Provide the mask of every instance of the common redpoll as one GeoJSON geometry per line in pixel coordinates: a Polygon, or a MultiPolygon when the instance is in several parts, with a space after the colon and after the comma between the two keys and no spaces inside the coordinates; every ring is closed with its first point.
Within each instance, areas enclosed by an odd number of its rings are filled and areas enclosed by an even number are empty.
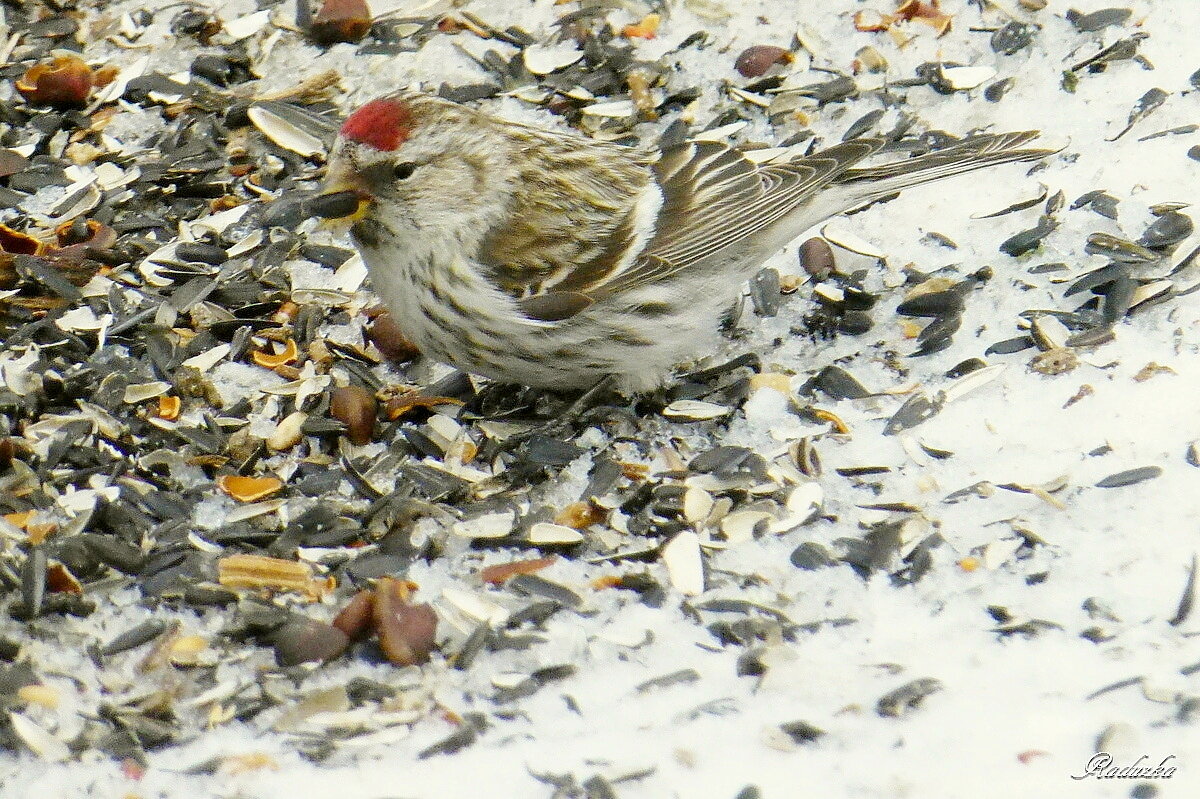
{"type": "Polygon", "coordinates": [[[736,148],[713,142],[690,142],[657,154],[514,123],[431,96],[405,92],[368,102],[342,125],[328,168],[327,192],[354,191],[360,199],[351,232],[369,270],[371,283],[405,333],[425,355],[481,376],[539,387],[581,389],[610,376],[625,394],[663,385],[677,365],[715,349],[720,318],[734,302],[744,282],[769,257],[818,222],[917,185],[991,165],[1042,158],[1050,150],[1020,149],[1036,132],[976,136],[923,156],[875,166],[856,166],[886,143],[877,137],[847,141],[806,156],[757,165],[736,148]]]}

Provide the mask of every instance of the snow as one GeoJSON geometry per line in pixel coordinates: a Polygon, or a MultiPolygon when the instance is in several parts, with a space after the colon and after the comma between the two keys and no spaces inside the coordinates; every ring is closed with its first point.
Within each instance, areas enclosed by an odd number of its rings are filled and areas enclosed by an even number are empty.
{"type": "MultiPolygon", "coordinates": [[[[764,797],[1127,797],[1137,780],[1080,778],[1108,725],[1126,725],[1115,763],[1176,757],[1176,775],[1152,783],[1163,797],[1200,793],[1200,723],[1179,721],[1176,697],[1200,695],[1199,675],[1180,672],[1200,660],[1200,616],[1171,627],[1190,561],[1199,548],[1197,470],[1183,458],[1188,442],[1200,439],[1200,306],[1187,296],[1133,316],[1068,374],[1047,377],[1026,368],[1032,351],[988,359],[1008,364],[1001,377],[897,438],[880,432],[907,395],[818,403],[844,420],[851,432],[819,439],[826,518],[791,534],[753,540],[708,555],[710,569],[757,574],[753,586],[711,579],[702,599],[739,597],[779,607],[796,623],[818,623],[813,632],[761,645],[762,678],[736,675],[742,647],[723,647],[683,612],[677,592],[652,609],[625,591],[592,591],[593,578],[636,569],[561,560],[541,574],[581,592],[594,614],[559,613],[546,625],[546,642],[525,651],[499,651],[464,673],[435,663],[413,679],[449,712],[493,712],[491,676],[571,663],[578,671],[519,702],[519,717],[494,725],[459,753],[418,759],[416,754],[456,729],[436,712],[386,744],[340,752],[319,765],[300,758],[291,737],[230,721],[176,747],[156,750],[139,780],[98,754],[63,764],[0,753],[0,796],[274,797],[551,796],[555,791],[532,775],[604,776],[620,797],[731,797],[754,784],[764,797]],[[858,507],[866,503],[911,502],[947,543],[934,551],[934,571],[914,585],[897,587],[881,574],[864,581],[845,566],[802,572],[787,556],[803,540],[827,544],[887,515],[858,507]],[[929,676],[943,687],[900,718],[880,718],[875,703],[888,691],[929,676]],[[1066,478],[1056,506],[1035,495],[1004,490],[947,505],[945,495],[981,481],[1030,485],[1066,478]],[[958,564],[989,544],[1004,552],[1017,529],[1035,533],[1046,545],[971,571],[958,564]],[[210,757],[266,753],[274,767],[199,775],[185,773],[210,757]],[[1058,625],[1033,637],[998,634],[988,606],[1058,625]],[[1094,487],[1106,475],[1141,466],[1161,466],[1159,478],[1124,488],[1094,487]],[[886,465],[872,498],[835,468],[886,465]],[[794,744],[777,727],[799,719],[826,731],[815,743],[794,744]],[[700,679],[640,692],[637,685],[682,669],[695,669],[700,679]],[[902,437],[954,452],[950,459],[914,458],[902,437]],[[1082,606],[1091,597],[1103,601],[1116,620],[1091,619],[1082,606]],[[1079,634],[1096,624],[1117,637],[1095,644],[1079,634]],[[1144,683],[1090,697],[1105,686],[1139,675],[1144,683]],[[1138,373],[1150,363],[1171,369],[1139,382],[1138,373]],[[1063,408],[1085,383],[1094,393],[1063,408]]],[[[943,0],[956,25],[944,39],[924,30],[902,51],[883,35],[855,32],[850,17],[863,8],[889,9],[887,2],[753,0],[725,5],[732,16],[720,23],[695,15],[697,4],[671,3],[658,39],[636,45],[649,59],[669,50],[698,28],[709,29],[712,43],[677,57],[690,82],[705,87],[698,116],[715,111],[736,54],[750,44],[788,44],[801,23],[824,48],[813,64],[847,68],[859,47],[873,43],[890,61],[889,77],[910,77],[916,64],[935,59],[992,67],[1017,81],[1001,103],[984,102],[979,91],[942,96],[924,87],[902,90],[925,124],[950,131],[1039,129],[1068,149],[1029,178],[1025,166],[1010,166],[910,191],[843,223],[888,253],[886,266],[861,258],[874,287],[899,285],[903,266],[961,277],[990,264],[996,276],[969,297],[962,327],[951,348],[926,358],[899,358],[906,374],[896,374],[885,351],[910,352],[893,311],[903,291],[890,291],[870,333],[821,343],[788,334],[809,306],[795,296],[775,319],[744,319],[751,338],[730,345],[730,354],[756,348],[768,365],[807,374],[836,361],[873,390],[946,388],[945,370],[1018,331],[1021,310],[1072,307],[1062,289],[1025,274],[1035,264],[1064,261],[1072,278],[1105,262],[1082,249],[1087,234],[1101,230],[1135,240],[1151,219],[1150,205],[1195,199],[1200,164],[1183,155],[1200,134],[1138,137],[1196,121],[1196,92],[1188,87],[1200,7],[1194,0],[1131,2],[1134,23],[1093,35],[1075,32],[1058,1],[1036,15],[998,4],[1043,26],[1032,47],[1010,57],[995,55],[972,26],[1006,21],[963,0],[943,0]],[[1116,223],[1083,209],[1060,214],[1063,223],[1034,255],[1014,260],[996,249],[1003,240],[1035,223],[1041,206],[995,219],[971,219],[1037,193],[1039,181],[1072,199],[1100,187],[1122,200],[1116,223]],[[1074,95],[1059,89],[1063,70],[1134,29],[1149,33],[1140,50],[1155,69],[1120,61],[1101,74],[1082,73],[1074,95]],[[1113,143],[1137,100],[1153,86],[1172,93],[1162,108],[1113,143]],[[952,238],[956,251],[922,240],[931,229],[952,238]]],[[[276,45],[261,91],[276,91],[327,68],[341,72],[347,107],[408,83],[473,82],[481,74],[453,43],[475,52],[508,46],[463,35],[434,38],[420,53],[359,57],[348,44],[321,51],[287,36],[276,45]]],[[[753,395],[718,440],[773,455],[797,437],[827,430],[794,414],[781,394],[764,388],[753,395]]],[[[549,1],[479,0],[466,8],[499,28],[516,23],[540,35],[564,9],[549,1]]],[[[37,650],[34,657],[81,681],[54,678],[66,694],[103,692],[81,646],[77,652],[37,650]]],[[[107,640],[148,616],[128,600],[75,623],[81,640],[107,640]]],[[[224,362],[212,374],[226,403],[262,390],[262,369],[224,362]]],[[[820,110],[811,121],[816,133],[833,140],[877,102],[862,99],[820,110]]],[[[393,667],[342,661],[327,668],[327,686],[361,675],[394,681],[393,667]]],[[[431,598],[453,583],[437,560],[409,574],[431,598]]],[[[515,118],[551,126],[562,123],[512,98],[490,106],[515,118]]],[[[720,425],[680,425],[682,451],[704,450],[720,425]]],[[[153,50],[154,69],[185,69],[195,47],[153,50]]],[[[584,457],[563,474],[562,500],[577,497],[591,462],[584,457]]],[[[141,112],[117,116],[109,134],[144,130],[141,112]]],[[[771,131],[759,123],[746,138],[779,141],[800,128],[771,131]]],[[[794,246],[769,263],[787,274],[798,271],[794,246]]],[[[238,667],[247,679],[271,657],[262,649],[238,667]]],[[[457,553],[480,566],[508,559],[501,553],[457,553]]],[[[95,54],[130,63],[142,52],[99,48],[95,54]]],[[[254,3],[239,1],[221,13],[227,20],[254,11],[254,3]]],[[[372,11],[406,13],[413,4],[375,1],[372,11]]],[[[52,712],[68,730],[74,701],[52,712]]],[[[1112,0],[1078,0],[1083,13],[1106,7],[1112,0]]],[[[203,626],[197,616],[163,610],[160,615],[203,626]]],[[[320,285],[320,275],[292,271],[298,283],[320,285]]],[[[648,566],[665,583],[663,565],[648,566]]]]}

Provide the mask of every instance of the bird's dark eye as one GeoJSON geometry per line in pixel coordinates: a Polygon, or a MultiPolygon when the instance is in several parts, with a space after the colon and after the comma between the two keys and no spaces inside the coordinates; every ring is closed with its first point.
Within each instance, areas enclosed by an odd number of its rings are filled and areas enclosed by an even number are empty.
{"type": "Polygon", "coordinates": [[[399,162],[393,166],[393,178],[397,180],[404,180],[411,176],[415,170],[417,165],[412,162],[399,162]]]}

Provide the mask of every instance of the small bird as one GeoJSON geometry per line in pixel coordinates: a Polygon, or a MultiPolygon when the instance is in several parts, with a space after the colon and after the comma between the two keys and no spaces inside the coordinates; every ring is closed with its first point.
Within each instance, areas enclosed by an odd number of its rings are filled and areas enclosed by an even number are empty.
{"type": "Polygon", "coordinates": [[[590,388],[604,379],[629,396],[655,389],[670,380],[673,368],[713,350],[718,341],[720,320],[764,261],[818,222],[893,195],[905,188],[992,165],[1039,159],[1055,151],[1023,148],[1036,131],[974,136],[939,151],[876,166],[858,166],[886,144],[879,138],[857,138],[802,156],[758,165],[737,148],[714,142],[690,142],[656,153],[519,124],[426,94],[404,92],[367,102],[344,121],[331,154],[325,186],[327,195],[350,196],[351,235],[367,266],[372,284],[405,335],[428,357],[495,380],[554,389],[590,388]]]}

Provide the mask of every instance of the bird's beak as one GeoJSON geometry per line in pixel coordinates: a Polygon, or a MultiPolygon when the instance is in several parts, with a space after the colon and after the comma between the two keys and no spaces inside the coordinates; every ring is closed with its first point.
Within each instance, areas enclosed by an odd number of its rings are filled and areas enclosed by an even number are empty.
{"type": "Polygon", "coordinates": [[[329,165],[322,193],[308,200],[306,204],[309,213],[322,219],[324,224],[339,228],[353,224],[366,216],[372,207],[373,199],[361,178],[353,169],[335,161],[329,165]]]}

